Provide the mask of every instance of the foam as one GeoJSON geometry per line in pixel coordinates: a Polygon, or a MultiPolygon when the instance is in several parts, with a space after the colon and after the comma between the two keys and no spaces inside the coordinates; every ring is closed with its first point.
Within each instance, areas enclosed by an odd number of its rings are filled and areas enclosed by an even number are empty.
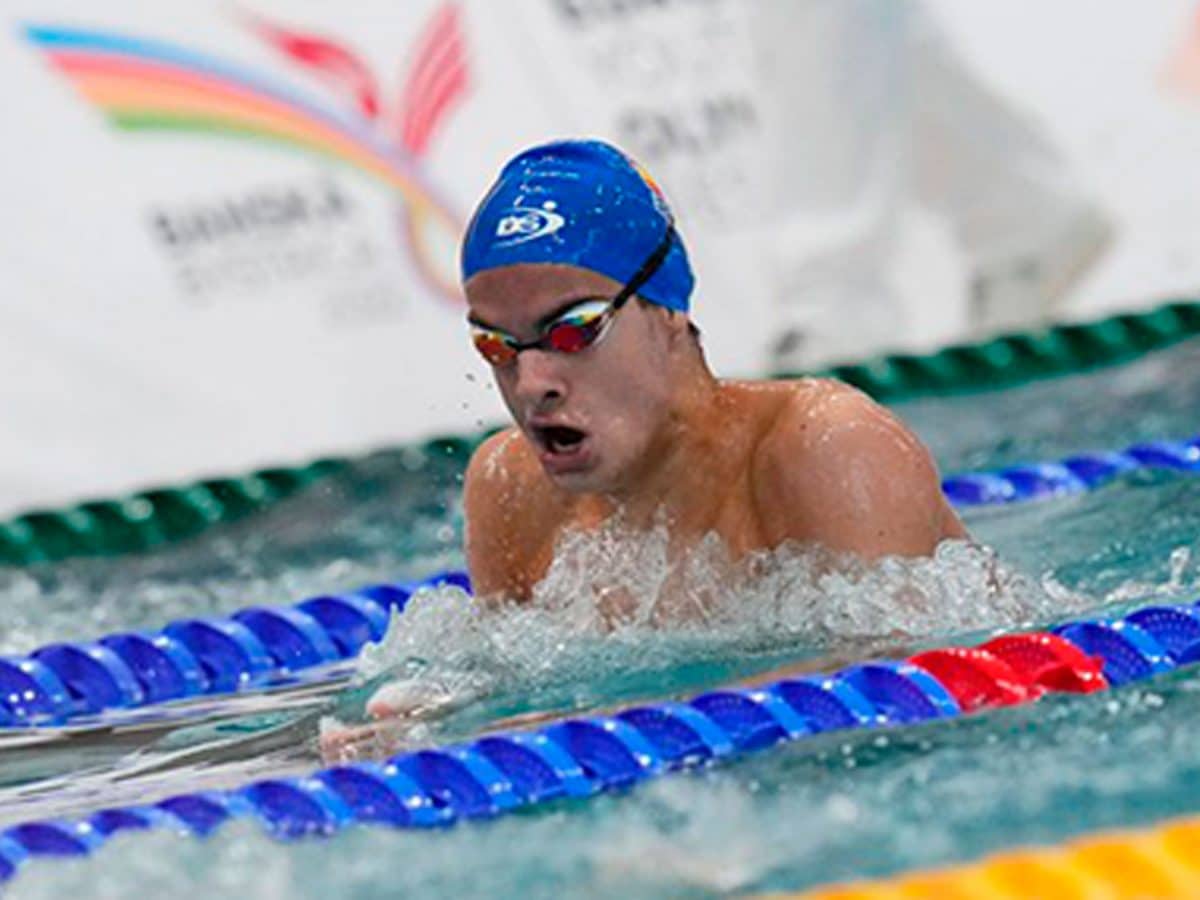
{"type": "Polygon", "coordinates": [[[1093,601],[1056,585],[1054,591],[1003,564],[989,548],[963,541],[947,541],[931,559],[887,558],[875,565],[792,543],[734,561],[720,540],[711,535],[677,559],[672,559],[664,525],[642,533],[612,522],[592,532],[570,532],[561,540],[547,575],[534,589],[532,603],[486,607],[454,587],[420,592],[392,623],[383,641],[364,650],[358,666],[359,681],[381,683],[372,705],[412,713],[413,720],[434,719],[488,700],[449,726],[451,732],[484,726],[491,717],[546,709],[577,710],[754,675],[790,661],[809,659],[815,668],[831,654],[856,659],[898,644],[910,646],[950,634],[1028,627],[1091,606],[1093,601]]]}

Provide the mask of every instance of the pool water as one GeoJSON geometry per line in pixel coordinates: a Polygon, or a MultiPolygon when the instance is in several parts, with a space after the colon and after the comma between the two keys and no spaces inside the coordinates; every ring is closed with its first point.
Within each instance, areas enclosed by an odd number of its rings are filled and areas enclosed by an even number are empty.
{"type": "MultiPolygon", "coordinates": [[[[34,748],[0,738],[0,814],[6,822],[155,798],[204,785],[231,786],[269,773],[304,771],[320,765],[315,742],[323,721],[361,719],[363,701],[381,684],[441,706],[442,715],[404,736],[415,743],[454,739],[515,713],[592,708],[701,689],[799,660],[838,661],[1079,616],[1081,611],[1200,596],[1200,478],[1142,471],[1083,496],[972,513],[965,518],[975,538],[995,551],[950,545],[935,559],[821,578],[806,551],[791,547],[739,568],[710,545],[693,556],[688,574],[707,603],[697,624],[655,629],[650,598],[646,617],[602,631],[588,614],[596,579],[651,597],[665,573],[655,542],[602,534],[564,545],[542,593],[543,607],[488,619],[450,588],[422,596],[353,671],[324,673],[307,686],[182,709],[175,720],[70,737],[52,735],[34,748]]],[[[1051,697],[1034,705],[886,732],[823,736],[718,768],[663,778],[625,794],[575,801],[434,834],[354,828],[330,840],[281,845],[240,824],[202,842],[164,834],[120,836],[89,860],[30,864],[12,885],[17,896],[126,896],[133,890],[249,892],[263,896],[392,896],[405,890],[452,895],[702,896],[805,887],[837,879],[963,860],[1018,843],[1051,842],[1100,827],[1137,824],[1200,808],[1193,748],[1200,733],[1200,673],[1185,670],[1130,688],[1087,697],[1051,697]]],[[[380,454],[261,515],[160,551],[113,560],[78,560],[0,573],[7,617],[0,652],[24,651],[43,643],[319,593],[461,565],[458,461],[380,454]]],[[[1200,402],[1200,343],[1193,341],[1118,368],[987,394],[909,402],[898,408],[929,444],[947,473],[1193,435],[1200,402]]]]}

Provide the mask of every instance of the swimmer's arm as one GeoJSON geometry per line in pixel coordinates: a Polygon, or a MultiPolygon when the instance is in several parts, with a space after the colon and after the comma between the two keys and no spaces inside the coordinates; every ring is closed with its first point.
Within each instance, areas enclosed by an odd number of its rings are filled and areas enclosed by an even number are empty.
{"type": "Polygon", "coordinates": [[[842,388],[816,410],[797,401],[786,410],[763,441],[756,473],[756,495],[762,518],[776,543],[786,540],[815,541],[835,551],[851,552],[871,561],[886,555],[930,556],[942,540],[969,536],[942,493],[937,468],[928,450],[911,431],[892,414],[856,390],[842,388]]]}
{"type": "Polygon", "coordinates": [[[510,449],[517,436],[513,429],[507,429],[486,439],[472,456],[464,479],[465,555],[475,597],[483,605],[495,605],[504,600],[527,599],[531,589],[523,560],[519,505],[522,501],[522,492],[510,449]]]}

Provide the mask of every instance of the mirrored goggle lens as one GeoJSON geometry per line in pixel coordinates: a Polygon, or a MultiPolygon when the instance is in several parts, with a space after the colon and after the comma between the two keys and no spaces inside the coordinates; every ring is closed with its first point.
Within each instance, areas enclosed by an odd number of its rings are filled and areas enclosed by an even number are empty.
{"type": "Polygon", "coordinates": [[[555,322],[546,332],[545,340],[551,348],[559,352],[572,353],[581,351],[596,341],[603,329],[609,307],[604,304],[595,309],[576,312],[555,322]]]}
{"type": "Polygon", "coordinates": [[[551,348],[558,352],[569,353],[579,352],[595,341],[595,332],[586,327],[571,323],[560,323],[553,326],[547,334],[547,340],[551,348]]]}
{"type": "Polygon", "coordinates": [[[472,338],[475,348],[486,361],[493,365],[500,366],[510,364],[516,359],[517,351],[513,348],[500,336],[494,333],[476,329],[472,334],[472,338]]]}

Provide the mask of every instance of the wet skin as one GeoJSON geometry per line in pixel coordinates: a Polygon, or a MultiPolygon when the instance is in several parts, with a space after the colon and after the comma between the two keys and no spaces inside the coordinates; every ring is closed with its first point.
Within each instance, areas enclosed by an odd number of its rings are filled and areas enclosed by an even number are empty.
{"type": "MultiPolygon", "coordinates": [[[[523,351],[513,365],[493,367],[493,375],[516,426],[491,437],[473,456],[466,478],[467,561],[479,598],[525,601],[549,567],[558,538],[568,529],[590,529],[619,514],[624,525],[636,529],[666,522],[673,554],[680,555],[710,532],[719,535],[735,558],[794,540],[873,560],[888,555],[929,556],[943,539],[966,537],[965,529],[942,495],[937,470],[927,449],[896,417],[853,388],[829,380],[721,381],[710,372],[683,316],[636,300],[619,311],[603,340],[577,354],[564,354],[536,349],[523,351]]],[[[524,264],[481,272],[465,285],[471,317],[525,341],[537,335],[540,325],[579,298],[613,296],[621,285],[601,275],[569,266],[524,264]]]]}

